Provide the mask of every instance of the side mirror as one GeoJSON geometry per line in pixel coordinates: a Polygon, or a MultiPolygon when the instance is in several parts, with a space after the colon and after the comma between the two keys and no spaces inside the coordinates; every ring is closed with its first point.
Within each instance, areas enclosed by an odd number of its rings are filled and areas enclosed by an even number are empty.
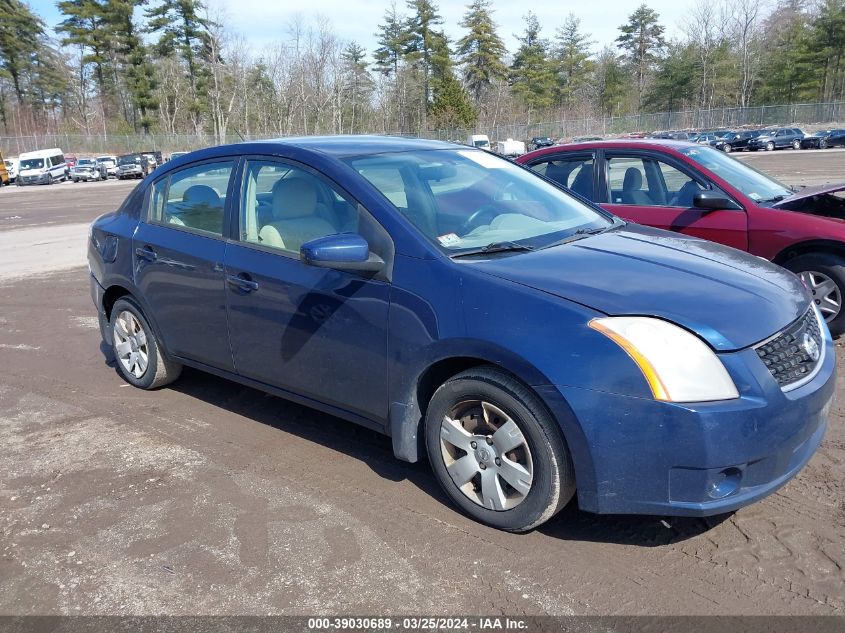
{"type": "Polygon", "coordinates": [[[370,272],[378,272],[384,267],[385,263],[383,259],[370,251],[368,242],[360,235],[355,233],[342,233],[317,238],[302,245],[300,249],[300,259],[307,264],[318,267],[370,272]]]}
{"type": "Polygon", "coordinates": [[[742,210],[739,205],[719,192],[711,191],[701,191],[693,195],[693,207],[699,209],[710,211],[721,210],[742,210]]]}

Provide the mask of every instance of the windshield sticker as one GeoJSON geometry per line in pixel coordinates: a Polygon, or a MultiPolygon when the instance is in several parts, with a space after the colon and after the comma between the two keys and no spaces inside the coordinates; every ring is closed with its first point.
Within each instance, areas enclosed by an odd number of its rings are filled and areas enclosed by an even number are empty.
{"type": "Polygon", "coordinates": [[[508,161],[491,154],[484,151],[476,151],[458,150],[458,154],[486,168],[503,169],[501,168],[513,167],[513,165],[508,161]]]}
{"type": "Polygon", "coordinates": [[[462,242],[461,238],[455,233],[448,233],[437,237],[437,239],[441,245],[445,247],[456,246],[462,242]]]}
{"type": "Polygon", "coordinates": [[[747,195],[756,202],[758,202],[762,200],[762,196],[759,194],[755,192],[752,192],[747,195]]]}

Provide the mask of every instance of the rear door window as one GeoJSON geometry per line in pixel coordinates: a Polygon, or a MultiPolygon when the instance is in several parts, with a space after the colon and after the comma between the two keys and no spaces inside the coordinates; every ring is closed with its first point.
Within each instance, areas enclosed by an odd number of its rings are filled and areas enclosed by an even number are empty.
{"type": "Polygon", "coordinates": [[[594,156],[590,154],[562,158],[558,156],[532,164],[531,169],[581,196],[594,201],[596,200],[594,185],[594,156]]]}
{"type": "Polygon", "coordinates": [[[222,236],[226,196],[234,165],[233,160],[203,164],[187,168],[171,174],[155,183],[152,190],[148,219],[153,222],[165,224],[216,236],[222,236]]]}

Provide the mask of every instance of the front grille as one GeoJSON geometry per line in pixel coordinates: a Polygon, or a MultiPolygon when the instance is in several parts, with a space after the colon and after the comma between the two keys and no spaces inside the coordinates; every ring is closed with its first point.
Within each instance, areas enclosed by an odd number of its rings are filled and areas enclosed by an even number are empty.
{"type": "Polygon", "coordinates": [[[796,321],[776,336],[755,347],[758,355],[781,387],[788,388],[811,375],[820,363],[824,350],[824,341],[815,311],[811,307],[804,316],[796,321]]]}

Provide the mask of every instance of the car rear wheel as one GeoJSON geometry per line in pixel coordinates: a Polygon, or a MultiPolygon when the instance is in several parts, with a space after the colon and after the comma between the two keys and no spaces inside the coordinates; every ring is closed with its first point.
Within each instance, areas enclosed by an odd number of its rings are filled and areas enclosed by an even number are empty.
{"type": "Polygon", "coordinates": [[[110,331],[112,348],[118,369],[123,377],[134,386],[148,390],[163,386],[177,379],[183,366],[168,359],[162,354],[160,346],[153,331],[138,304],[127,296],[115,302],[111,312],[110,331]]]}
{"type": "Polygon", "coordinates": [[[796,257],[786,262],[785,267],[798,275],[811,292],[813,300],[823,316],[833,336],[838,336],[845,333],[845,313],[842,309],[842,300],[845,295],[845,258],[829,253],[811,253],[796,257]]]}
{"type": "Polygon", "coordinates": [[[768,143],[767,141],[766,147],[767,151],[774,151],[776,148],[775,143],[771,141],[769,141],[768,143]]]}
{"type": "Polygon", "coordinates": [[[557,424],[534,393],[516,379],[496,368],[480,367],[459,373],[439,387],[429,403],[425,421],[425,440],[430,463],[441,486],[454,503],[469,516],[492,527],[515,532],[527,531],[545,522],[567,504],[575,493],[575,478],[572,462],[557,424]]]}
{"type": "Polygon", "coordinates": [[[723,151],[727,153],[730,153],[732,150],[733,149],[731,145],[727,143],[726,142],[723,146],[723,151]]]}

